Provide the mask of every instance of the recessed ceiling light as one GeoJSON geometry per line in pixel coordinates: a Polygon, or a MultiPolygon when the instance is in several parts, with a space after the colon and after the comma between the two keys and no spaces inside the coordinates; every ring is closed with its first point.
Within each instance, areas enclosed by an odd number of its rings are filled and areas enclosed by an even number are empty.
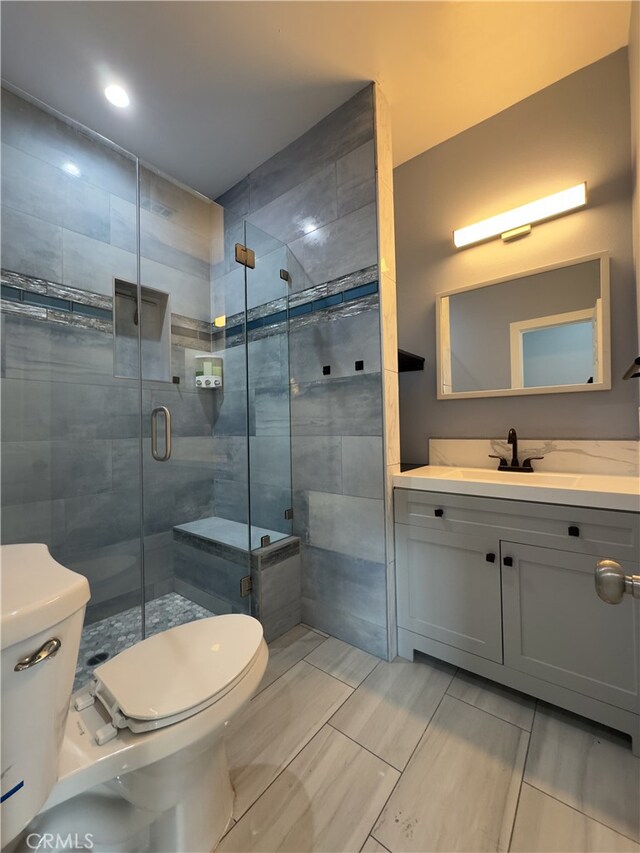
{"type": "Polygon", "coordinates": [[[111,84],[105,88],[104,93],[108,101],[118,108],[124,108],[128,106],[130,102],[129,96],[128,95],[124,88],[117,84],[111,84]]]}
{"type": "Polygon", "coordinates": [[[62,169],[69,174],[75,177],[79,177],[81,175],[81,171],[77,165],[71,161],[67,161],[62,165],[62,169]]]}

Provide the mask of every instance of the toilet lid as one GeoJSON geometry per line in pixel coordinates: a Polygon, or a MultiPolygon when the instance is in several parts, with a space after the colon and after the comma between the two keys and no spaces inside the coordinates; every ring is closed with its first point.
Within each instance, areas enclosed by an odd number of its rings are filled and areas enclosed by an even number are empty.
{"type": "Polygon", "coordinates": [[[95,669],[94,675],[115,701],[122,714],[137,720],[152,721],[183,714],[191,709],[197,710],[210,703],[216,695],[224,692],[253,662],[259,652],[263,636],[262,626],[256,619],[239,613],[202,619],[175,627],[141,641],[95,669]]]}

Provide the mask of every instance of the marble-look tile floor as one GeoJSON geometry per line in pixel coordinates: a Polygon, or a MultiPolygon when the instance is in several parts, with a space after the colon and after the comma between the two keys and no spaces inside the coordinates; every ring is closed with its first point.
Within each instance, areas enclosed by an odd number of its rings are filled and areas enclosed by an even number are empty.
{"type": "Polygon", "coordinates": [[[233,825],[216,849],[221,852],[271,851],[392,851],[544,851],[590,853],[640,850],[640,760],[632,755],[629,739],[610,730],[427,657],[416,655],[416,662],[386,662],[300,624],[270,645],[270,663],[258,693],[229,726],[227,750],[236,797],[233,825]]]}
{"type": "MultiPolygon", "coordinates": [[[[141,639],[141,607],[134,607],[85,626],[82,633],[74,683],[74,692],[90,680],[97,663],[88,663],[95,656],[105,652],[109,659],[141,639]]],[[[148,601],[145,606],[146,632],[148,636],[181,624],[214,615],[212,612],[176,593],[169,593],[156,599],[148,601]]]]}

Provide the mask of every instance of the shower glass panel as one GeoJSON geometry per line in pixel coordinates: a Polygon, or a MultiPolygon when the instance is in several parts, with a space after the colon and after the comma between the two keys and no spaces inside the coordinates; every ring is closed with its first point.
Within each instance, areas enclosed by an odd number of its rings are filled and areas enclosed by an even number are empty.
{"type": "MultiPolygon", "coordinates": [[[[2,411],[2,544],[45,542],[56,560],[88,577],[91,591],[79,659],[76,686],[88,680],[94,667],[146,636],[193,619],[230,612],[265,614],[259,571],[270,569],[269,584],[279,571],[273,553],[260,550],[290,536],[292,524],[289,388],[289,282],[294,261],[283,244],[189,189],[143,165],[133,156],[40,104],[2,90],[2,356],[0,380],[2,411]],[[253,249],[255,266],[238,263],[237,246],[253,249]]],[[[281,542],[282,560],[291,556],[292,543],[281,542]]]]}
{"type": "Polygon", "coordinates": [[[292,275],[287,246],[251,224],[246,223],[246,245],[255,252],[255,268],[247,267],[247,384],[250,419],[249,464],[251,539],[252,550],[282,539],[292,534],[291,443],[289,368],[289,281],[292,275]]]}
{"type": "Polygon", "coordinates": [[[88,577],[91,589],[78,665],[78,680],[86,679],[97,655],[112,655],[141,638],[141,562],[140,395],[138,378],[118,378],[114,356],[114,295],[119,278],[137,286],[136,227],[137,161],[127,153],[5,89],[2,93],[2,484],[2,543],[46,543],[55,559],[88,577]]]}
{"type": "Polygon", "coordinates": [[[140,321],[142,384],[145,603],[147,635],[185,621],[215,614],[251,611],[248,523],[245,309],[245,268],[235,262],[235,242],[242,242],[243,223],[214,203],[143,166],[140,170],[140,265],[141,287],[140,321]],[[153,376],[146,364],[155,366],[153,376]]]}

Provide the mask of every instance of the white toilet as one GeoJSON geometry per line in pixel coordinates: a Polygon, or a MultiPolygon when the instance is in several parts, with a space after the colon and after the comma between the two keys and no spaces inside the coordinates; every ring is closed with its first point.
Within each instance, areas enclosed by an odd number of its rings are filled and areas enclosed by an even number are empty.
{"type": "Polygon", "coordinates": [[[86,578],[58,564],[43,544],[1,546],[2,600],[1,604],[2,664],[2,850],[80,850],[167,853],[207,853],[215,847],[230,822],[234,796],[228,772],[223,738],[226,724],[257,690],[267,665],[268,653],[259,621],[244,615],[216,616],[176,627],[144,640],[95,669],[95,679],[71,697],[85,608],[90,595],[86,578]]]}

